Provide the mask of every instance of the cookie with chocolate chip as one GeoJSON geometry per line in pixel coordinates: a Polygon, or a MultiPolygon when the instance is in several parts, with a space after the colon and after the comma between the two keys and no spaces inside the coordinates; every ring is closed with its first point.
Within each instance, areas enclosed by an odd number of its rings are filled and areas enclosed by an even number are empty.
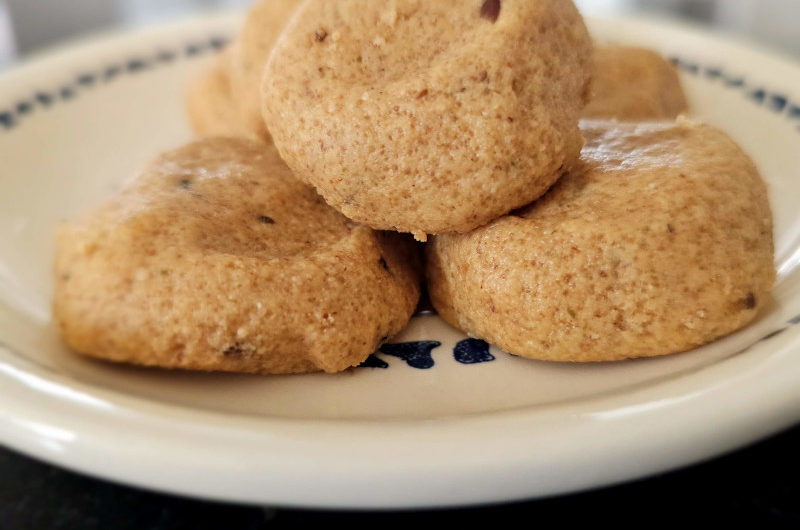
{"type": "Polygon", "coordinates": [[[584,117],[629,120],[670,119],[688,111],[687,100],[676,68],[662,56],[653,50],[636,47],[609,45],[598,45],[595,50],[595,68],[591,100],[584,111],[584,117]]]}
{"type": "Polygon", "coordinates": [[[700,346],[747,325],[768,302],[774,280],[772,218],[766,187],[753,163],[729,137],[714,128],[681,119],[677,122],[649,123],[585,122],[582,127],[587,140],[580,162],[541,199],[468,234],[437,236],[427,248],[428,286],[432,302],[443,318],[453,325],[517,355],[539,360],[583,362],[606,361],[671,354],[700,346]]]}
{"type": "Polygon", "coordinates": [[[263,80],[263,115],[280,153],[298,177],[314,186],[330,204],[350,218],[375,228],[415,233],[421,240],[427,234],[468,231],[541,196],[577,158],[583,142],[577,119],[588,98],[592,45],[582,19],[570,0],[455,0],[429,1],[315,0],[301,5],[269,57],[263,80]]]}
{"type": "Polygon", "coordinates": [[[280,374],[321,371],[336,372],[360,364],[385,341],[405,327],[419,298],[417,249],[410,237],[376,232],[350,221],[327,205],[312,189],[294,179],[273,148],[251,140],[215,138],[199,141],[160,156],[116,197],[93,212],[63,227],[58,234],[54,315],[65,342],[76,351],[97,358],[149,366],[197,370],[280,374]]]}

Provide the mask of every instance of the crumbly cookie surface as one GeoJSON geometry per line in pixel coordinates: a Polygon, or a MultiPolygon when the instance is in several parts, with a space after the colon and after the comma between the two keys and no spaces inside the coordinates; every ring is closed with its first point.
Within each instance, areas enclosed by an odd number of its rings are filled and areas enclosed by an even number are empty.
{"type": "Polygon", "coordinates": [[[77,352],[108,360],[169,368],[264,373],[337,372],[362,363],[381,343],[403,329],[413,312],[419,297],[417,249],[409,237],[379,233],[353,223],[328,206],[312,189],[294,179],[273,148],[249,140],[216,138],[199,141],[160,156],[117,197],[83,218],[67,225],[58,233],[54,314],[65,341],[77,352]]]}
{"type": "Polygon", "coordinates": [[[350,218],[376,228],[413,233],[417,235],[468,231],[540,196],[577,157],[583,141],[576,121],[586,101],[591,67],[591,41],[578,11],[570,0],[449,0],[435,1],[310,0],[301,5],[270,56],[263,81],[263,116],[284,159],[299,178],[315,186],[329,203],[350,218]]]}
{"type": "Polygon", "coordinates": [[[467,235],[437,236],[427,249],[429,291],[435,307],[448,322],[509,352],[532,359],[586,362],[655,356],[683,351],[712,341],[747,324],[768,301],[774,280],[772,218],[765,185],[751,161],[731,139],[716,129],[682,119],[675,123],[645,123],[585,122],[582,127],[588,141],[579,164],[540,200],[467,235]]]}
{"type": "Polygon", "coordinates": [[[622,120],[641,120],[670,119],[688,111],[687,100],[676,68],[662,56],[653,50],[629,46],[599,45],[595,47],[595,67],[591,100],[582,114],[588,118],[616,118],[622,120]]]}

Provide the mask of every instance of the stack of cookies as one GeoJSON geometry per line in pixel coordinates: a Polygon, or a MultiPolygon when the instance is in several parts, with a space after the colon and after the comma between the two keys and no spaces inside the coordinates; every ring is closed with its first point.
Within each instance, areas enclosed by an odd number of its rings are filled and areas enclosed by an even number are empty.
{"type": "Polygon", "coordinates": [[[651,50],[593,45],[580,14],[570,0],[260,0],[252,7],[236,40],[190,89],[186,105],[199,141],[158,157],[123,192],[96,211],[64,227],[58,238],[55,314],[65,340],[76,351],[104,359],[159,367],[263,373],[338,372],[358,364],[405,327],[415,310],[424,281],[437,312],[450,324],[516,355],[540,360],[590,362],[664,355],[703,345],[748,324],[766,303],[774,281],[772,221],[765,185],[751,161],[725,133],[683,117],[687,104],[675,68],[651,50]]]}

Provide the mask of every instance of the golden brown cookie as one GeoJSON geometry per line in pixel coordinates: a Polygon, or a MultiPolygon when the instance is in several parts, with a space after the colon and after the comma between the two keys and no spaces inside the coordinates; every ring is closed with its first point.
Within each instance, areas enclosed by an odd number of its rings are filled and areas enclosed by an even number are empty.
{"type": "Polygon", "coordinates": [[[315,186],[327,201],[350,218],[374,227],[423,235],[468,231],[540,196],[578,156],[582,143],[577,119],[586,101],[591,67],[591,42],[581,17],[570,0],[400,0],[377,2],[370,0],[313,0],[303,3],[274,48],[266,67],[263,89],[264,117],[280,153],[298,177],[315,186]]]}
{"type": "Polygon", "coordinates": [[[240,115],[240,110],[232,95],[229,75],[231,52],[227,50],[217,58],[209,69],[193,80],[189,88],[186,101],[187,113],[193,130],[199,137],[218,136],[233,136],[246,137],[251,136],[250,131],[245,127],[240,115]]]}
{"type": "Polygon", "coordinates": [[[187,100],[188,113],[194,130],[198,136],[230,136],[245,137],[270,142],[271,138],[261,115],[260,93],[261,79],[265,64],[273,45],[301,0],[260,0],[255,2],[246,15],[244,25],[233,43],[210,68],[194,81],[190,88],[187,100]]]}
{"type": "Polygon", "coordinates": [[[417,250],[411,238],[378,232],[356,225],[325,204],[312,189],[294,180],[274,149],[250,140],[217,138],[199,141],[160,156],[118,196],[84,218],[65,226],[58,235],[54,313],[65,341],[77,352],[107,360],[168,368],[263,373],[337,372],[361,363],[382,343],[406,326],[419,297],[417,250]]]}
{"type": "Polygon", "coordinates": [[[624,46],[605,45],[595,47],[595,69],[593,81],[592,98],[584,111],[584,117],[603,118],[616,118],[622,120],[640,120],[674,118],[689,110],[677,70],[673,65],[656,52],[648,49],[624,46]]]}
{"type": "Polygon", "coordinates": [[[579,164],[540,200],[469,234],[437,236],[427,249],[428,286],[433,304],[447,322],[519,356],[550,361],[607,361],[680,352],[712,341],[747,324],[768,301],[774,280],[772,221],[765,185],[751,161],[732,140],[718,130],[681,119],[677,124],[586,122],[582,127],[588,141],[579,164]]]}
{"type": "Polygon", "coordinates": [[[260,90],[264,68],[275,42],[302,0],[258,0],[252,6],[246,15],[244,24],[236,39],[232,56],[230,72],[230,81],[233,92],[236,96],[241,120],[247,130],[257,137],[269,140],[269,133],[262,117],[260,90]]]}

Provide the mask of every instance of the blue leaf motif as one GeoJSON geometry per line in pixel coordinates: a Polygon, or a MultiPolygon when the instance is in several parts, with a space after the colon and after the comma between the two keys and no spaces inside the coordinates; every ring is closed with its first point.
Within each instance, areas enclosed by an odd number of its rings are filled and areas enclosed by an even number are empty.
{"type": "Polygon", "coordinates": [[[476,364],[494,361],[495,357],[490,353],[488,344],[484,340],[470,338],[463,340],[456,344],[454,351],[454,357],[457,362],[464,364],[476,364]]]}
{"type": "Polygon", "coordinates": [[[358,367],[363,368],[371,368],[386,369],[390,365],[375,355],[372,354],[358,367]]]}
{"type": "Polygon", "coordinates": [[[442,345],[439,341],[418,341],[413,342],[394,344],[385,344],[380,347],[380,351],[385,354],[397,357],[407,362],[409,366],[419,369],[430,369],[435,363],[431,354],[432,350],[442,345]]]}

